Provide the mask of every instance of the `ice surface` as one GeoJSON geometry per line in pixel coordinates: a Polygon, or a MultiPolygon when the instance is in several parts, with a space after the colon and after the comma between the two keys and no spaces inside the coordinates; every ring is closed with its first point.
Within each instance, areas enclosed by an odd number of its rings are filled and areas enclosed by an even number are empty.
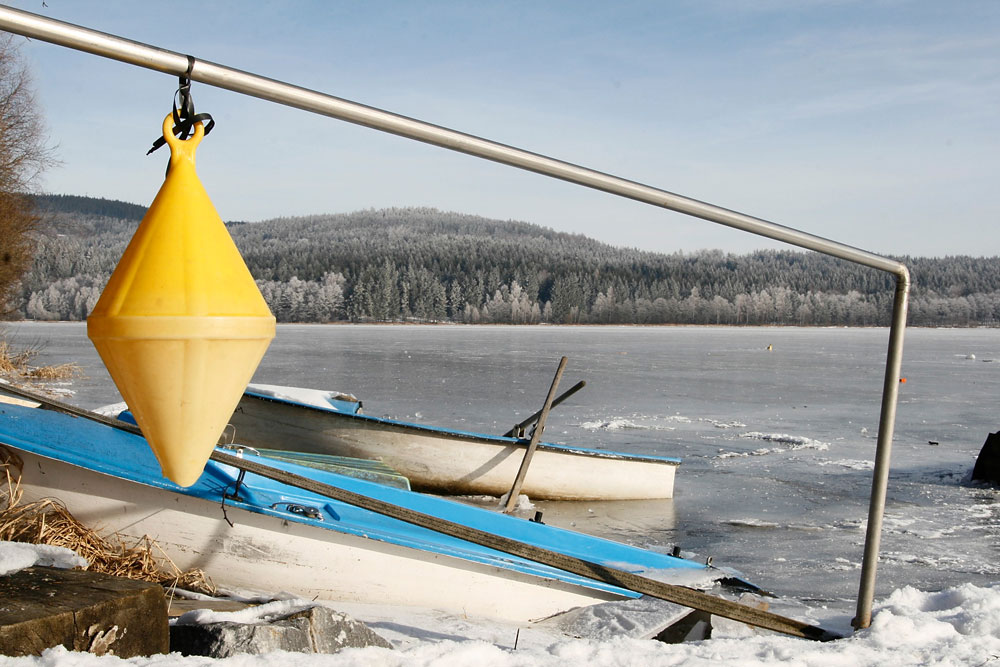
{"type": "MultiPolygon", "coordinates": [[[[822,620],[846,629],[856,604],[888,336],[885,329],[590,327],[281,326],[255,380],[282,385],[345,388],[364,397],[372,414],[422,415],[425,423],[500,434],[540,407],[560,355],[569,356],[564,382],[586,379],[587,387],[550,413],[546,438],[591,447],[682,457],[674,500],[648,503],[534,503],[548,522],[667,552],[678,544],[685,555],[734,568],[751,581],[779,595],[771,609],[799,618],[822,620]],[[767,439],[741,437],[749,433],[788,437],[767,439]],[[611,428],[624,420],[630,428],[611,428]]],[[[887,603],[884,623],[845,642],[821,646],[727,629],[721,638],[693,647],[663,649],[643,643],[545,640],[513,650],[515,627],[477,632],[441,618],[426,621],[434,630],[398,634],[406,658],[360,657],[339,664],[428,664],[435,660],[487,665],[588,663],[598,664],[990,664],[1000,652],[995,613],[1000,577],[1000,489],[967,484],[967,476],[988,433],[998,430],[995,401],[1000,392],[1000,362],[1000,338],[995,329],[910,330],[907,334],[891,468],[876,594],[887,603]],[[986,634],[969,634],[976,609],[988,618],[986,634]],[[904,606],[908,595],[918,604],[904,606]]],[[[25,338],[47,340],[41,363],[80,362],[87,376],[74,382],[75,400],[86,407],[120,400],[95,355],[87,351],[84,325],[21,324],[25,338]]],[[[408,624],[372,612],[384,629],[408,624]]]]}

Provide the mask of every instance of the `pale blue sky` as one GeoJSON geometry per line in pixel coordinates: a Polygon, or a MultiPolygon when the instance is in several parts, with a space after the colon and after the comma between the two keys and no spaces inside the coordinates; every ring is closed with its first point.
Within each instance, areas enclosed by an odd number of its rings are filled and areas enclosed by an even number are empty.
{"type": "MultiPolygon", "coordinates": [[[[23,0],[12,6],[285,81],[562,159],[881,253],[921,255],[1000,255],[1000,1],[800,0],[411,2],[311,1],[294,2],[63,0],[23,0]]],[[[224,220],[248,220],[394,206],[425,206],[534,223],[623,245],[668,252],[715,248],[739,252],[777,245],[749,234],[495,164],[194,83],[196,109],[212,113],[219,125],[198,149],[199,175],[224,220]]],[[[33,69],[36,86],[62,166],[46,175],[45,190],[150,203],[162,180],[166,150],[144,156],[171,104],[176,78],[32,40],[21,47],[33,69]]]]}

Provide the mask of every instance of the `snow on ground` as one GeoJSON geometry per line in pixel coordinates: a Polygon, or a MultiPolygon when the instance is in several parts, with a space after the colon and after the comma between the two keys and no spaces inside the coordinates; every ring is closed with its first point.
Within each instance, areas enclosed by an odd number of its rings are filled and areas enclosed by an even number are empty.
{"type": "Polygon", "coordinates": [[[84,567],[88,565],[87,561],[70,550],[62,547],[43,545],[35,545],[4,541],[0,541],[0,577],[35,565],[69,569],[75,567],[84,567]]]}
{"type": "MultiPolygon", "coordinates": [[[[279,652],[257,656],[240,656],[219,660],[171,654],[125,660],[70,652],[62,648],[48,649],[41,657],[0,658],[1,667],[111,667],[124,664],[146,667],[173,665],[241,667],[338,666],[342,667],[472,665],[479,667],[552,667],[583,663],[591,667],[634,665],[651,666],[770,665],[846,667],[896,665],[1000,666],[1000,584],[981,586],[964,584],[938,592],[924,592],[905,586],[877,604],[872,627],[840,640],[823,644],[760,632],[734,622],[716,621],[714,639],[677,645],[624,637],[596,640],[473,622],[431,611],[355,605],[332,605],[362,620],[393,643],[394,650],[378,648],[348,649],[334,655],[308,655],[279,652]]],[[[66,550],[0,542],[0,572],[6,573],[38,563],[66,567],[79,566],[81,559],[66,550]]],[[[251,622],[297,606],[303,601],[283,600],[235,613],[189,612],[184,622],[236,621],[251,622]]],[[[847,619],[828,620],[829,629],[845,632],[847,619]]]]}

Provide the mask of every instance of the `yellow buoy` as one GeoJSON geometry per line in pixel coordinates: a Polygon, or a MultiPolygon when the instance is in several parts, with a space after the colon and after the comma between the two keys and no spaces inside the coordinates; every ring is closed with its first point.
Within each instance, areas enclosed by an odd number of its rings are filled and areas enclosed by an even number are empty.
{"type": "Polygon", "coordinates": [[[195,172],[195,149],[205,134],[201,123],[196,123],[193,138],[184,141],[173,136],[170,114],[163,123],[163,134],[171,151],[169,172],[87,321],[88,334],[161,465],[164,476],[185,487],[197,481],[215,445],[275,333],[275,320],[195,172]]]}

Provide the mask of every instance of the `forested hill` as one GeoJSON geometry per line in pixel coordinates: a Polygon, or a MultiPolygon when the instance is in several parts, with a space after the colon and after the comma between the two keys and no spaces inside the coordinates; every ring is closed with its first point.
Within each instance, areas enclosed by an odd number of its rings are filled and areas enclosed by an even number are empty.
{"type": "MultiPolygon", "coordinates": [[[[391,209],[280,219],[256,223],[230,222],[227,226],[279,321],[433,321],[519,323],[681,323],[724,324],[881,325],[888,324],[894,279],[885,274],[806,251],[764,251],[740,255],[712,251],[664,254],[610,246],[582,236],[558,232],[535,225],[422,208],[391,209]]],[[[83,319],[91,308],[146,209],[129,203],[72,196],[41,196],[37,202],[47,217],[46,233],[40,234],[34,267],[22,282],[20,315],[36,319],[83,319]]],[[[1000,258],[949,257],[932,259],[902,257],[914,276],[910,321],[917,325],[996,325],[1000,317],[1000,258]]]]}
{"type": "Polygon", "coordinates": [[[146,207],[120,201],[72,195],[42,195],[35,197],[36,204],[41,211],[52,213],[60,213],[69,215],[73,219],[84,219],[89,218],[97,220],[105,219],[114,220],[140,221],[146,212],[146,207]]]}

